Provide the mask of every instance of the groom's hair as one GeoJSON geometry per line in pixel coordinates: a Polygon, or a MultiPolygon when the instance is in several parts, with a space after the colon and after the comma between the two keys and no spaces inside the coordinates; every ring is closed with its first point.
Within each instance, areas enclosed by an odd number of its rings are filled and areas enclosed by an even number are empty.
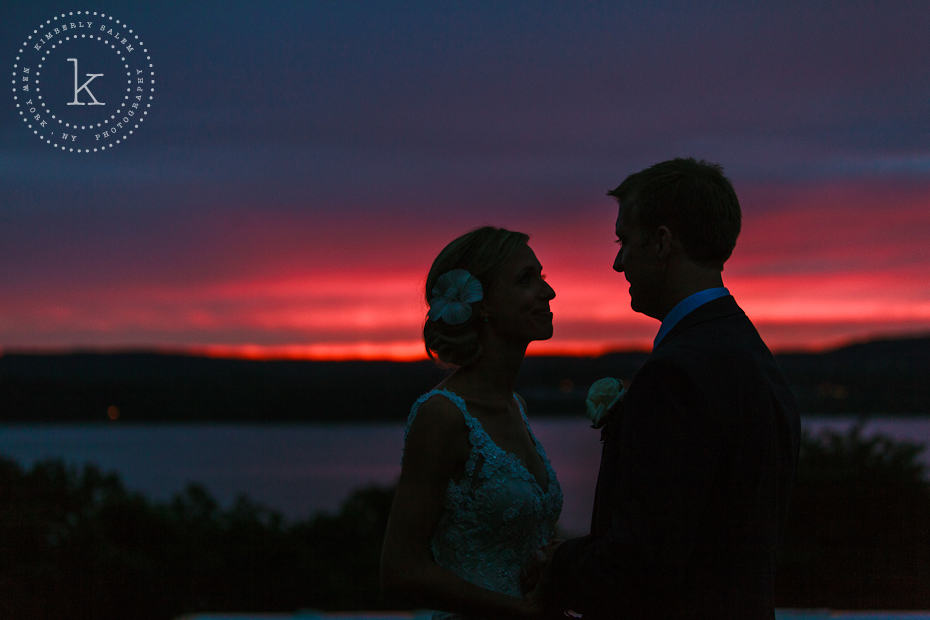
{"type": "Polygon", "coordinates": [[[681,242],[686,253],[692,260],[721,270],[734,249],[741,225],[741,211],[737,196],[730,182],[724,175],[721,165],[691,158],[678,158],[659,163],[629,176],[615,189],[606,193],[629,206],[634,225],[638,226],[650,237],[661,224],[667,226],[681,242]]]}

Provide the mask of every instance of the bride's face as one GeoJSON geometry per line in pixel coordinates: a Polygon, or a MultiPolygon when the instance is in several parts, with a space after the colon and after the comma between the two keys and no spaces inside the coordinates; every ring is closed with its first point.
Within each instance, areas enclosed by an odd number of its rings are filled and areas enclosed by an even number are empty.
{"type": "Polygon", "coordinates": [[[488,319],[487,325],[499,336],[505,340],[525,344],[531,341],[551,338],[553,333],[552,314],[548,302],[555,297],[555,292],[545,280],[541,265],[533,251],[525,244],[516,251],[502,266],[495,280],[490,286],[482,312],[488,319]]]}

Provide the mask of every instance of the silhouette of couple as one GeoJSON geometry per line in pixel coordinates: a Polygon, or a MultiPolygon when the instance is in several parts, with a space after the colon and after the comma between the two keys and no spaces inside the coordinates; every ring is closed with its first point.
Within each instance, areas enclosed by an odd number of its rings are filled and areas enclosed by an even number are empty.
{"type": "Polygon", "coordinates": [[[382,584],[385,592],[415,607],[436,609],[438,618],[539,618],[581,615],[585,618],[773,618],[775,557],[798,458],[799,418],[796,403],[768,348],[722,283],[721,272],[734,247],[742,219],[737,196],[719,166],[691,159],[676,159],[654,165],[625,179],[611,194],[619,203],[616,232],[619,249],[613,268],[627,279],[632,309],[661,321],[653,351],[607,414],[590,535],[566,541],[553,540],[563,497],[555,473],[527,421],[525,401],[512,389],[529,341],[551,338],[553,330],[549,301],[556,296],[524,234],[486,226],[451,241],[434,260],[425,285],[429,310],[423,333],[428,354],[456,370],[415,402],[408,417],[402,468],[382,550],[382,584]]]}

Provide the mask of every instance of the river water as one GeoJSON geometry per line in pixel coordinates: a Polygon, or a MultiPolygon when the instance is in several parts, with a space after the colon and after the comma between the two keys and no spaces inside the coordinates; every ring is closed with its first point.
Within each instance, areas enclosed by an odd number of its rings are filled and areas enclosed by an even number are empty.
{"type": "MultiPolygon", "coordinates": [[[[153,499],[166,500],[192,482],[201,483],[225,506],[241,492],[292,519],[303,519],[320,510],[334,511],[353,490],[368,484],[393,485],[399,472],[404,429],[398,424],[332,425],[252,425],[202,424],[127,425],[118,422],[107,424],[0,425],[0,454],[28,467],[37,460],[53,458],[80,465],[90,461],[105,471],[116,471],[128,487],[153,499]]],[[[565,500],[560,526],[568,534],[584,534],[589,522],[600,452],[600,434],[580,418],[543,418],[532,422],[533,429],[548,453],[562,486],[565,500]]],[[[873,418],[865,424],[865,434],[878,432],[896,439],[930,444],[930,417],[873,418]]],[[[809,433],[826,429],[845,430],[857,421],[855,417],[804,417],[803,426],[809,433]]],[[[922,460],[930,466],[930,448],[922,453],[922,460]]]]}

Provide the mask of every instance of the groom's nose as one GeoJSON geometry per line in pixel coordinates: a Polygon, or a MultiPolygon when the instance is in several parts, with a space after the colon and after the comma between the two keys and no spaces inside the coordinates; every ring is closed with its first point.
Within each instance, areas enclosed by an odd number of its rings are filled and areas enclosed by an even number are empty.
{"type": "Polygon", "coordinates": [[[616,256],[612,267],[616,272],[621,273],[624,271],[622,260],[620,251],[616,256]]]}
{"type": "Polygon", "coordinates": [[[542,287],[539,292],[539,296],[543,299],[550,300],[556,297],[556,293],[552,287],[547,281],[543,280],[542,283],[542,287]]]}

